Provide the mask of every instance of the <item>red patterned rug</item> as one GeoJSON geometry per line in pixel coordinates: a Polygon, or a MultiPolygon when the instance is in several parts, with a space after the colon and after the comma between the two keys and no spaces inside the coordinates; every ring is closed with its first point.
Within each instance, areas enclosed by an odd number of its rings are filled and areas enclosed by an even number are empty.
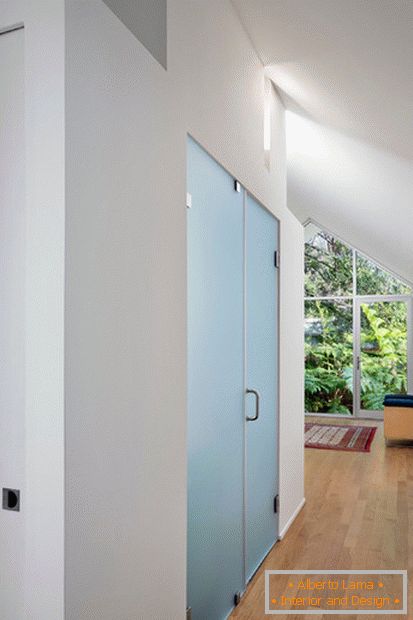
{"type": "Polygon", "coordinates": [[[369,452],[377,427],[361,426],[332,425],[313,423],[305,423],[305,447],[310,448],[350,451],[359,452],[369,452]]]}

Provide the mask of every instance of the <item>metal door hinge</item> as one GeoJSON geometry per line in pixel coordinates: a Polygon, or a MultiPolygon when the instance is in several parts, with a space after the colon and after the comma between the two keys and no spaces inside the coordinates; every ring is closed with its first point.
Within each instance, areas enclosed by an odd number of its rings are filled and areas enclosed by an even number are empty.
{"type": "Polygon", "coordinates": [[[241,595],[240,592],[236,592],[234,596],[234,605],[236,606],[240,603],[241,599],[241,595]]]}
{"type": "Polygon", "coordinates": [[[187,208],[191,208],[192,206],[192,195],[189,193],[187,193],[186,196],[186,206],[187,208]]]}
{"type": "Polygon", "coordinates": [[[279,268],[279,253],[280,252],[276,251],[274,253],[274,266],[277,268],[279,268]]]}
{"type": "Polygon", "coordinates": [[[234,180],[234,190],[239,193],[241,192],[241,185],[239,181],[235,179],[234,180]]]}
{"type": "Polygon", "coordinates": [[[279,495],[276,495],[274,498],[274,513],[278,514],[279,512],[279,495]]]}
{"type": "Polygon", "coordinates": [[[192,620],[192,611],[191,607],[187,607],[186,612],[186,620],[192,620]]]}

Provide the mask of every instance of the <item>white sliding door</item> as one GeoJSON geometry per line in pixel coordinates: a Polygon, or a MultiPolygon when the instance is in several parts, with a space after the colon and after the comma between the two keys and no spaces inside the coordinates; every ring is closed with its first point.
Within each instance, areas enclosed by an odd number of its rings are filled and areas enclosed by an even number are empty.
{"type": "Polygon", "coordinates": [[[24,133],[24,30],[18,30],[0,36],[0,238],[0,485],[2,495],[2,508],[0,512],[0,619],[5,620],[21,620],[23,616],[24,532],[24,494],[21,499],[21,511],[15,510],[19,507],[16,496],[2,489],[24,490],[25,398],[25,242],[24,133]]]}

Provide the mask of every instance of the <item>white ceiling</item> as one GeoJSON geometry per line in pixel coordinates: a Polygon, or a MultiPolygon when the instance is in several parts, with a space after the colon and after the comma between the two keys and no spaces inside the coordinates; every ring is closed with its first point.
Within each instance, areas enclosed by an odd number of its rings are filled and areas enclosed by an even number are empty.
{"type": "Polygon", "coordinates": [[[308,217],[313,217],[398,273],[413,282],[413,0],[232,0],[249,35],[271,78],[281,93],[287,108],[293,112],[288,120],[289,164],[289,206],[303,221],[308,217]]]}

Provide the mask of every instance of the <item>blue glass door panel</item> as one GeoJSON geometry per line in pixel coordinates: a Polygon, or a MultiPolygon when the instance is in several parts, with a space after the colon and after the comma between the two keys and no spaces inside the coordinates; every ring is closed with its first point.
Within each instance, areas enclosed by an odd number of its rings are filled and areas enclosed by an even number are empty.
{"type": "Polygon", "coordinates": [[[233,178],[190,138],[188,142],[187,187],[193,205],[187,209],[188,363],[188,534],[187,603],[192,609],[192,620],[224,620],[231,610],[235,593],[243,590],[243,497],[244,421],[244,360],[243,341],[244,325],[243,306],[244,284],[243,259],[244,249],[243,194],[235,191],[233,178]]]}
{"type": "MultiPolygon", "coordinates": [[[[278,489],[277,454],[277,393],[278,355],[277,350],[278,298],[278,276],[273,254],[278,248],[278,221],[249,195],[246,204],[246,388],[256,390],[259,394],[259,418],[255,421],[246,421],[246,576],[250,579],[276,540],[278,533],[278,523],[277,516],[274,512],[274,500],[278,489]]],[[[254,418],[256,410],[256,397],[249,393],[246,397],[246,415],[254,418]]]]}

